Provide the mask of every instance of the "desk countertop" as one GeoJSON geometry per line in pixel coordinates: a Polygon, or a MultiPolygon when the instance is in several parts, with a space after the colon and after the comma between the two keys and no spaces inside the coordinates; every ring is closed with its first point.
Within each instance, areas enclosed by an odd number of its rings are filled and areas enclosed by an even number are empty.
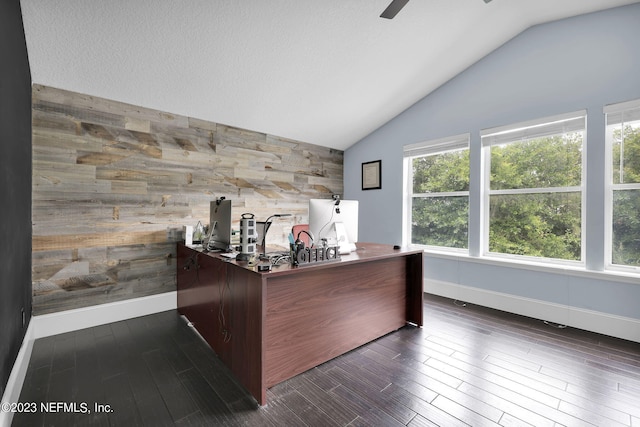
{"type": "MultiPolygon", "coordinates": [[[[276,275],[281,275],[294,274],[303,270],[329,268],[338,264],[366,262],[398,256],[404,256],[424,253],[422,249],[410,247],[403,247],[399,249],[394,249],[393,245],[373,243],[357,243],[357,250],[345,255],[341,255],[340,260],[317,263],[304,266],[294,266],[289,263],[274,265],[271,271],[259,272],[256,265],[249,265],[249,263],[244,261],[237,261],[232,258],[228,258],[219,252],[204,252],[201,247],[190,247],[193,249],[208,256],[217,258],[254,272],[257,274],[276,275]]],[[[260,263],[265,264],[266,260],[260,263]]]]}

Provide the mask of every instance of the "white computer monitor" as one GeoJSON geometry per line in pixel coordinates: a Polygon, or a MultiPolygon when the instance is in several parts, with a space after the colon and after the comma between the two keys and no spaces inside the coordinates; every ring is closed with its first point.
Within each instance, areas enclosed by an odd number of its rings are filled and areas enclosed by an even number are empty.
{"type": "Polygon", "coordinates": [[[315,244],[319,245],[322,239],[326,239],[327,243],[331,246],[340,246],[340,254],[346,254],[356,250],[356,244],[358,240],[358,201],[352,200],[316,199],[310,199],[309,204],[309,230],[314,237],[315,244]]]}
{"type": "Polygon", "coordinates": [[[226,200],[222,198],[215,201],[211,201],[210,206],[210,220],[209,239],[207,245],[207,249],[212,250],[218,250],[227,251],[231,249],[231,240],[232,228],[231,211],[232,205],[231,200],[226,200]]]}

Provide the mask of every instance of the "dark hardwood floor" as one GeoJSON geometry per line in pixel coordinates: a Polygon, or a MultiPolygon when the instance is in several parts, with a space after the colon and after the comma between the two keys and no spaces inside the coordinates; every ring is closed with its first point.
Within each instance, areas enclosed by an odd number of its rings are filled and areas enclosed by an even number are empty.
{"type": "Polygon", "coordinates": [[[12,426],[226,426],[435,426],[484,425],[581,426],[640,426],[640,344],[568,328],[560,329],[539,321],[467,304],[464,308],[444,298],[426,296],[424,328],[406,327],[269,389],[267,406],[261,407],[237,384],[207,345],[175,310],[37,340],[21,396],[21,403],[36,402],[37,412],[16,414],[12,426]],[[48,403],[51,412],[42,412],[41,403],[48,403]],[[94,404],[101,404],[103,412],[96,412],[94,404]]]}

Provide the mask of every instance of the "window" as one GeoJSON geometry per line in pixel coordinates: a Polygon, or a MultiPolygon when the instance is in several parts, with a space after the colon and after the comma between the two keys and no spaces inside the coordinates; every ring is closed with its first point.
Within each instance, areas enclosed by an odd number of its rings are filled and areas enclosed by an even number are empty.
{"type": "Polygon", "coordinates": [[[582,205],[583,143],[585,131],[585,111],[572,113],[505,127],[491,129],[481,132],[484,160],[485,218],[484,231],[485,253],[514,255],[571,261],[582,261],[582,205]]]}
{"type": "Polygon", "coordinates": [[[640,100],[605,106],[606,121],[608,193],[607,214],[609,264],[616,266],[640,267],[640,100]]]}
{"type": "Polygon", "coordinates": [[[406,219],[405,238],[409,243],[445,248],[468,249],[469,187],[469,134],[404,146],[406,188],[408,196],[405,211],[406,219]]]}

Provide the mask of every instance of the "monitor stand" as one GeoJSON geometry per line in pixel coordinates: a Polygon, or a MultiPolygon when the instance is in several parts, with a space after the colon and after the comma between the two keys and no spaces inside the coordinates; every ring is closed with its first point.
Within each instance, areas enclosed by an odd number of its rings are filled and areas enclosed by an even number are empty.
{"type": "Polygon", "coordinates": [[[336,235],[337,242],[339,247],[339,253],[342,255],[349,254],[353,251],[356,250],[355,243],[349,242],[347,231],[344,223],[340,222],[335,222],[334,224],[336,235]]]}

